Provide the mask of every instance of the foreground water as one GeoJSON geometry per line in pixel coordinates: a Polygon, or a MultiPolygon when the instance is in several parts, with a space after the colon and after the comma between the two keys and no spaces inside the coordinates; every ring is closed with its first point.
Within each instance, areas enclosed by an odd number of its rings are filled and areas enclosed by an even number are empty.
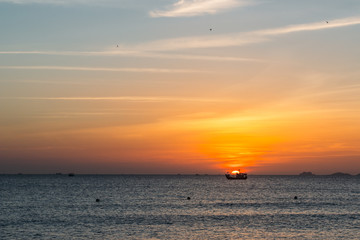
{"type": "Polygon", "coordinates": [[[302,239],[360,239],[360,177],[333,177],[319,176],[311,177],[289,176],[251,176],[246,180],[228,180],[223,176],[191,176],[137,175],[133,176],[119,175],[78,175],[71,177],[64,175],[0,175],[0,239],[241,239],[252,239],[256,238],[269,239],[289,238],[302,239]]]}

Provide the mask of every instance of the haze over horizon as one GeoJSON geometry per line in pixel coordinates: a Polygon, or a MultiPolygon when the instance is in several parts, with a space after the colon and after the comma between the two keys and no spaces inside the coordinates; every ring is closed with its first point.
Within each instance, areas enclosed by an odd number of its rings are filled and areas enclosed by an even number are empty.
{"type": "Polygon", "coordinates": [[[50,173],[61,172],[119,174],[219,174],[239,168],[251,174],[298,174],[307,170],[320,175],[341,172],[360,174],[360,47],[360,2],[356,0],[281,1],[277,0],[153,0],[101,0],[0,0],[0,173],[50,173]]]}

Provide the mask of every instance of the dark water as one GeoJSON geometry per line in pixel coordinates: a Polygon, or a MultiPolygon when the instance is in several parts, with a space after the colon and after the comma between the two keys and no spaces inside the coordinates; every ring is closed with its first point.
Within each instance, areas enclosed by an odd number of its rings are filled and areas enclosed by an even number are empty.
{"type": "Polygon", "coordinates": [[[360,239],[360,177],[328,177],[322,176],[310,177],[288,176],[251,176],[245,181],[229,181],[223,176],[170,176],[78,175],[71,177],[64,175],[0,175],[0,239],[241,239],[279,239],[283,238],[302,239],[360,239]],[[97,197],[101,202],[96,202],[97,197]]]}

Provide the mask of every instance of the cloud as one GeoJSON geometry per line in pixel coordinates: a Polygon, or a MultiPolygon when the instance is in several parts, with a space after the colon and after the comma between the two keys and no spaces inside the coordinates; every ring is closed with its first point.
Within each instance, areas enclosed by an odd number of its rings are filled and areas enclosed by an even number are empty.
{"type": "Polygon", "coordinates": [[[155,97],[133,96],[121,96],[119,97],[0,97],[0,99],[13,100],[37,100],[35,101],[43,100],[50,101],[48,100],[59,101],[118,101],[139,102],[173,102],[171,101],[180,102],[227,102],[230,100],[218,99],[196,98],[192,98],[170,97],[155,97]]]}
{"type": "Polygon", "coordinates": [[[258,31],[252,33],[262,35],[266,36],[279,35],[305,31],[313,31],[327,29],[343,27],[360,24],[360,17],[350,17],[352,18],[335,19],[327,22],[325,21],[318,22],[305,24],[294,25],[290,25],[285,27],[258,31]]]}
{"type": "Polygon", "coordinates": [[[168,51],[185,49],[206,48],[214,48],[223,47],[240,46],[252,44],[267,41],[269,41],[272,37],[299,32],[309,31],[313,31],[336,28],[351,26],[360,24],[360,17],[352,17],[350,18],[346,18],[330,20],[327,23],[324,21],[304,24],[290,25],[278,28],[265,29],[254,31],[229,34],[205,36],[191,37],[178,38],[164,39],[132,46],[122,46],[126,49],[131,49],[139,51],[168,51]]]}
{"type": "Polygon", "coordinates": [[[216,35],[212,36],[208,36],[188,37],[180,38],[164,39],[132,46],[126,46],[126,48],[132,48],[136,49],[140,51],[169,51],[186,49],[207,48],[215,48],[224,47],[239,46],[262,42],[268,40],[264,36],[247,33],[238,33],[236,34],[216,35]]]}
{"type": "Polygon", "coordinates": [[[231,57],[213,56],[195,55],[173,54],[166,54],[150,52],[142,51],[144,52],[138,51],[132,51],[112,50],[107,51],[92,51],[94,52],[88,51],[0,51],[0,55],[49,55],[72,56],[115,56],[138,57],[146,58],[169,59],[179,59],[194,60],[217,61],[244,61],[257,62],[262,60],[251,58],[231,57]]]}
{"type": "Polygon", "coordinates": [[[0,4],[2,2],[17,4],[43,4],[62,5],[80,4],[87,5],[115,5],[113,4],[121,5],[118,3],[130,2],[127,0],[117,0],[119,1],[113,0],[0,0],[0,4]]]}
{"type": "Polygon", "coordinates": [[[110,68],[88,67],[78,67],[58,66],[0,66],[0,69],[29,70],[53,70],[74,71],[95,71],[116,72],[135,72],[139,73],[143,72],[152,73],[184,73],[203,72],[203,71],[187,69],[175,69],[153,68],[110,68]]]}
{"type": "Polygon", "coordinates": [[[179,0],[175,3],[166,10],[159,10],[151,11],[150,14],[151,17],[186,17],[202,15],[209,14],[215,14],[221,11],[232,8],[242,6],[250,4],[246,1],[232,0],[179,0]]]}
{"type": "MultiPolygon", "coordinates": [[[[53,55],[78,56],[128,56],[150,58],[177,59],[199,60],[218,61],[262,61],[257,59],[247,58],[212,56],[173,54],[166,54],[162,52],[169,51],[202,48],[216,48],[248,45],[263,42],[282,35],[308,31],[316,31],[344,27],[356,25],[360,25],[360,16],[355,17],[328,20],[328,24],[324,21],[304,24],[292,25],[276,28],[264,29],[255,31],[218,35],[213,35],[177,38],[164,39],[133,45],[120,45],[116,50],[98,51],[85,51],[81,52],[73,51],[0,51],[0,54],[30,54],[53,55]]],[[[134,68],[120,69],[91,68],[94,71],[134,71],[160,72],[181,71],[183,70],[139,69],[134,68]]],[[[70,69],[70,67],[62,67],[63,70],[92,70],[83,68],[70,69]]]]}
{"type": "MultiPolygon", "coordinates": [[[[82,3],[85,1],[79,0],[0,0],[0,2],[5,2],[17,4],[30,4],[34,3],[39,4],[53,4],[60,5],[74,3],[82,3]]],[[[91,3],[91,0],[90,1],[91,3]]]]}
{"type": "Polygon", "coordinates": [[[10,79],[12,80],[6,79],[1,79],[0,82],[15,82],[27,84],[44,84],[61,85],[87,85],[91,84],[88,82],[84,82],[78,81],[80,82],[72,81],[59,81],[35,80],[18,80],[10,79]]]}

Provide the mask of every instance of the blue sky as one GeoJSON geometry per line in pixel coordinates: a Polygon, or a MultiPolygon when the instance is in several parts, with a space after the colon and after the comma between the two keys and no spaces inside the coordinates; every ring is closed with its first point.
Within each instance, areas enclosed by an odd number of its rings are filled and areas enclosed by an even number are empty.
{"type": "Polygon", "coordinates": [[[165,38],[173,38],[187,36],[206,36],[208,28],[214,28],[216,34],[233,33],[281,27],[293,24],[302,24],[355,16],[357,15],[359,8],[357,1],[220,1],[196,1],[194,2],[215,2],[214,10],[203,3],[205,9],[191,11],[192,1],[186,1],[190,7],[184,6],[185,10],[177,15],[173,10],[175,1],[123,1],[28,1],[1,1],[1,28],[4,34],[1,40],[1,45],[7,49],[16,48],[22,48],[26,50],[36,49],[81,50],[96,49],[101,50],[116,43],[133,43],[165,38]],[[160,15],[168,13],[168,17],[160,15]],[[172,13],[174,17],[170,17],[172,13]]]}

